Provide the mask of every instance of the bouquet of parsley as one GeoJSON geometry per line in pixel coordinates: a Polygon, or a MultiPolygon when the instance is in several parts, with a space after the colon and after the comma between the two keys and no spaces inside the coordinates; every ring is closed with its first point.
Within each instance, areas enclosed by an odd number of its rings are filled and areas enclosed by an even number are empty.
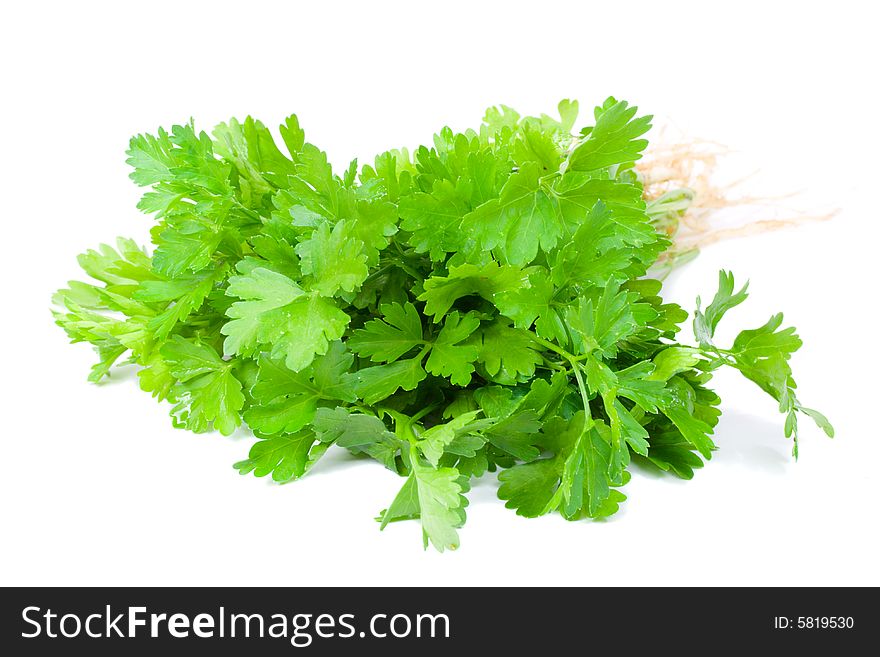
{"type": "Polygon", "coordinates": [[[635,164],[644,151],[651,118],[612,97],[594,111],[594,124],[573,134],[578,103],[560,102],[559,117],[521,117],[508,107],[490,109],[479,129],[458,133],[444,127],[430,146],[385,152],[360,169],[355,161],[339,176],[319,148],[306,141],[295,115],[279,127],[284,152],[264,125],[250,118],[219,125],[210,136],[188,124],[132,138],[128,153],[134,182],[149,188],[137,207],[156,216],[152,255],[127,238],[79,256],[80,265],[97,283],[72,282],[54,297],[56,321],[73,340],[93,343],[99,358],[89,378],[97,383],[118,363],[137,363],[140,388],[169,403],[174,426],[200,433],[215,429],[226,436],[245,424],[258,439],[236,469],[285,482],[301,477],[334,445],[374,459],[404,479],[399,493],[380,515],[381,524],[419,518],[426,546],[457,548],[471,479],[498,471],[499,497],[524,517],[560,512],[568,520],[613,515],[621,502],[631,460],[638,457],[686,479],[711,456],[720,399],[708,386],[715,368],[735,367],[777,401],[797,455],[797,412],[809,415],[831,436],[834,430],[820,413],[799,404],[788,360],[802,342],[777,314],[759,328],[742,331],[729,347],[714,344],[713,335],[722,315],[747,297],[723,271],[712,303],[694,313],[695,346],[675,341],[687,312],[661,299],[661,284],[647,275],[672,244],[664,227],[684,210],[681,193],[646,201],[635,164]]]}

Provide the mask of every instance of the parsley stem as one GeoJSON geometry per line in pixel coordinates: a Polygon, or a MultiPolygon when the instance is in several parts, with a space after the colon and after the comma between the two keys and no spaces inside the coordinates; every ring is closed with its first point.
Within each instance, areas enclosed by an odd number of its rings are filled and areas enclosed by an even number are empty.
{"type": "Polygon", "coordinates": [[[541,345],[555,352],[570,362],[579,362],[585,360],[590,357],[590,353],[579,355],[575,355],[568,352],[551,342],[541,338],[530,331],[526,331],[531,339],[541,345]]]}
{"type": "Polygon", "coordinates": [[[423,409],[411,416],[410,421],[411,425],[415,423],[439,407],[439,404],[432,404],[423,409]]]}
{"type": "Polygon", "coordinates": [[[378,416],[376,409],[373,408],[359,402],[356,402],[351,405],[351,407],[356,409],[365,414],[370,415],[374,415],[378,416]]]}
{"type": "Polygon", "coordinates": [[[577,355],[572,354],[553,343],[538,336],[531,331],[527,331],[530,338],[534,341],[548,349],[558,354],[570,362],[578,362],[586,359],[590,357],[590,353],[577,355]]]}
{"type": "Polygon", "coordinates": [[[544,362],[548,367],[548,368],[563,372],[567,371],[567,368],[560,364],[553,361],[546,357],[543,357],[544,362]]]}
{"type": "Polygon", "coordinates": [[[236,198],[232,198],[233,204],[240,210],[251,218],[261,222],[263,221],[262,217],[255,211],[247,207],[243,204],[236,198]]]}
{"type": "Polygon", "coordinates": [[[425,355],[429,353],[433,347],[433,343],[425,343],[424,347],[421,350],[416,357],[420,363],[425,356],[425,355]]]}
{"type": "Polygon", "coordinates": [[[391,260],[393,264],[402,270],[415,280],[420,281],[424,280],[424,275],[420,273],[401,259],[396,258],[392,258],[391,260]]]}
{"type": "Polygon", "coordinates": [[[574,375],[578,385],[587,419],[587,424],[591,424],[589,405],[589,396],[588,391],[583,379],[581,368],[579,362],[590,355],[575,356],[557,345],[536,335],[532,332],[528,332],[532,340],[561,356],[570,363],[574,375]]]}
{"type": "Polygon", "coordinates": [[[578,385],[582,400],[586,417],[585,420],[585,429],[592,424],[589,403],[589,395],[582,376],[580,365],[573,361],[571,361],[572,369],[578,385]]]}
{"type": "Polygon", "coordinates": [[[382,266],[372,273],[365,279],[364,284],[380,276],[393,267],[397,263],[391,263],[382,266]]]}
{"type": "Polygon", "coordinates": [[[570,362],[578,357],[571,354],[565,350],[553,343],[538,336],[534,333],[530,331],[526,331],[529,336],[533,341],[558,354],[570,362]]]}

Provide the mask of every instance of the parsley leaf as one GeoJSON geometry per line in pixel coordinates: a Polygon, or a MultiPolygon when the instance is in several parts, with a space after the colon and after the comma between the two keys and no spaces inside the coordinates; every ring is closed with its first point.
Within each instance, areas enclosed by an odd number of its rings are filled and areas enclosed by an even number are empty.
{"type": "Polygon", "coordinates": [[[421,316],[413,305],[408,302],[404,305],[392,304],[380,306],[381,319],[375,319],[366,323],[363,328],[353,332],[348,342],[349,347],[361,357],[366,357],[375,362],[393,362],[423,342],[423,334],[421,316]]]}
{"type": "Polygon", "coordinates": [[[268,269],[257,268],[246,274],[230,278],[226,294],[241,299],[230,306],[226,314],[231,320],[220,329],[227,336],[224,348],[228,355],[251,356],[266,347],[273,358],[283,358],[290,369],[297,371],[309,365],[316,355],[326,353],[329,343],[342,337],[350,318],[332,301],[306,292],[288,277],[268,269]]]}
{"type": "Polygon", "coordinates": [[[467,386],[471,379],[471,375],[475,368],[473,364],[480,352],[480,347],[471,343],[461,344],[480,326],[480,320],[476,313],[472,312],[462,316],[458,311],[454,311],[446,317],[444,324],[432,346],[425,368],[429,372],[438,376],[448,376],[454,385],[467,386]]]}
{"type": "Polygon", "coordinates": [[[457,531],[465,522],[465,509],[467,501],[463,494],[467,489],[467,484],[455,468],[435,468],[421,465],[414,459],[411,473],[388,509],[381,514],[381,529],[390,522],[398,520],[419,518],[422,528],[425,548],[430,543],[441,552],[446,549],[455,550],[461,545],[457,531]]]}
{"type": "Polygon", "coordinates": [[[170,374],[178,381],[171,390],[171,396],[176,402],[172,412],[176,425],[198,433],[207,431],[212,426],[224,435],[230,435],[241,423],[240,412],[245,402],[241,383],[236,377],[233,371],[235,363],[223,361],[214,349],[207,345],[174,335],[160,350],[161,357],[168,363],[170,374]]]}

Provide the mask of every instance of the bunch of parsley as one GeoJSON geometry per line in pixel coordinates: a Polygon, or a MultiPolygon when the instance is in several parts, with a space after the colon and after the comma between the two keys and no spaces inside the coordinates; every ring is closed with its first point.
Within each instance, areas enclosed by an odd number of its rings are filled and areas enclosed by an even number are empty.
{"type": "Polygon", "coordinates": [[[100,356],[89,378],[97,383],[119,361],[138,364],[140,388],[171,404],[172,424],[199,433],[215,429],[226,436],[246,424],[258,439],[236,469],[284,482],[303,476],[332,445],[373,458],[404,479],[400,492],[380,516],[381,523],[418,518],[427,542],[440,550],[458,547],[470,479],[499,470],[499,497],[524,517],[560,512],[568,520],[615,514],[633,457],[688,479],[711,455],[720,399],[708,386],[715,368],[734,366],[776,400],[797,453],[797,411],[808,414],[831,436],[833,430],[823,415],[799,404],[788,360],[802,342],[777,314],[760,328],[742,331],[728,348],[712,342],[719,319],[747,296],[724,271],[714,301],[693,316],[698,345],[686,347],[675,339],[688,313],[660,299],[661,284],[647,275],[671,241],[655,227],[681,204],[646,200],[634,165],[647,145],[650,116],[636,117],[636,108],[611,98],[595,110],[595,124],[572,135],[578,103],[560,102],[559,117],[522,117],[507,107],[489,109],[479,130],[456,133],[445,127],[428,146],[382,153],[370,167],[352,162],[341,176],[334,173],[323,151],[307,141],[294,115],[280,127],[285,153],[262,123],[250,118],[219,125],[210,136],[189,124],[134,137],[128,152],[134,182],[149,188],[137,207],[156,216],[152,256],[127,238],[79,256],[80,265],[97,283],[72,282],[55,296],[57,322],[75,342],[90,341],[100,356]]]}

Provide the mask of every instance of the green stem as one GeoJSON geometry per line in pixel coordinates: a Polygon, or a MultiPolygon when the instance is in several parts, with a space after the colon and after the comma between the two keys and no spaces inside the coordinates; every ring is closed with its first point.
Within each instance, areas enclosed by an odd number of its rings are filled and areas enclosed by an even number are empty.
{"type": "Polygon", "coordinates": [[[570,362],[578,357],[571,354],[565,350],[553,343],[538,336],[534,333],[530,331],[526,331],[527,334],[533,341],[558,354],[570,362]]]}
{"type": "Polygon", "coordinates": [[[420,281],[424,280],[425,276],[410,266],[406,263],[399,259],[393,259],[392,262],[415,280],[420,281]]]}
{"type": "Polygon", "coordinates": [[[374,415],[378,417],[377,411],[381,409],[370,407],[359,402],[355,402],[350,406],[358,410],[362,413],[369,415],[374,415]]]}
{"type": "Polygon", "coordinates": [[[384,273],[393,267],[397,262],[385,265],[380,267],[375,271],[370,274],[364,282],[365,283],[376,278],[384,273]]]}
{"type": "Polygon", "coordinates": [[[410,425],[415,424],[419,420],[438,408],[440,404],[433,404],[421,410],[415,414],[410,418],[410,425]]]}
{"type": "Polygon", "coordinates": [[[422,359],[430,352],[434,343],[426,342],[423,344],[425,345],[417,355],[416,358],[421,363],[422,359]]]}
{"type": "Polygon", "coordinates": [[[543,359],[545,364],[548,368],[553,369],[557,371],[566,372],[567,368],[555,362],[544,356],[543,359]]]}
{"type": "Polygon", "coordinates": [[[422,409],[417,413],[411,416],[405,414],[388,408],[387,413],[394,419],[395,425],[395,433],[401,440],[405,440],[413,446],[418,442],[418,437],[414,430],[414,426],[419,420],[438,408],[440,404],[433,404],[422,409]]]}
{"type": "Polygon", "coordinates": [[[585,414],[584,431],[585,431],[592,426],[592,421],[589,404],[589,395],[582,377],[580,365],[575,362],[572,362],[572,366],[581,396],[585,414]]]}
{"type": "Polygon", "coordinates": [[[257,221],[262,222],[263,218],[257,212],[252,209],[245,206],[237,199],[233,197],[232,200],[234,204],[238,207],[238,209],[257,221]]]}
{"type": "Polygon", "coordinates": [[[585,360],[590,357],[590,353],[579,355],[575,355],[568,352],[551,342],[541,338],[532,332],[530,331],[525,331],[531,339],[544,347],[553,351],[561,356],[570,362],[579,362],[585,360]]]}
{"type": "Polygon", "coordinates": [[[528,332],[533,341],[558,354],[570,363],[572,370],[577,382],[581,396],[586,416],[585,429],[591,424],[591,419],[589,407],[589,394],[583,379],[581,368],[579,362],[589,356],[589,354],[578,356],[572,354],[555,344],[538,336],[531,332],[528,332]]]}

